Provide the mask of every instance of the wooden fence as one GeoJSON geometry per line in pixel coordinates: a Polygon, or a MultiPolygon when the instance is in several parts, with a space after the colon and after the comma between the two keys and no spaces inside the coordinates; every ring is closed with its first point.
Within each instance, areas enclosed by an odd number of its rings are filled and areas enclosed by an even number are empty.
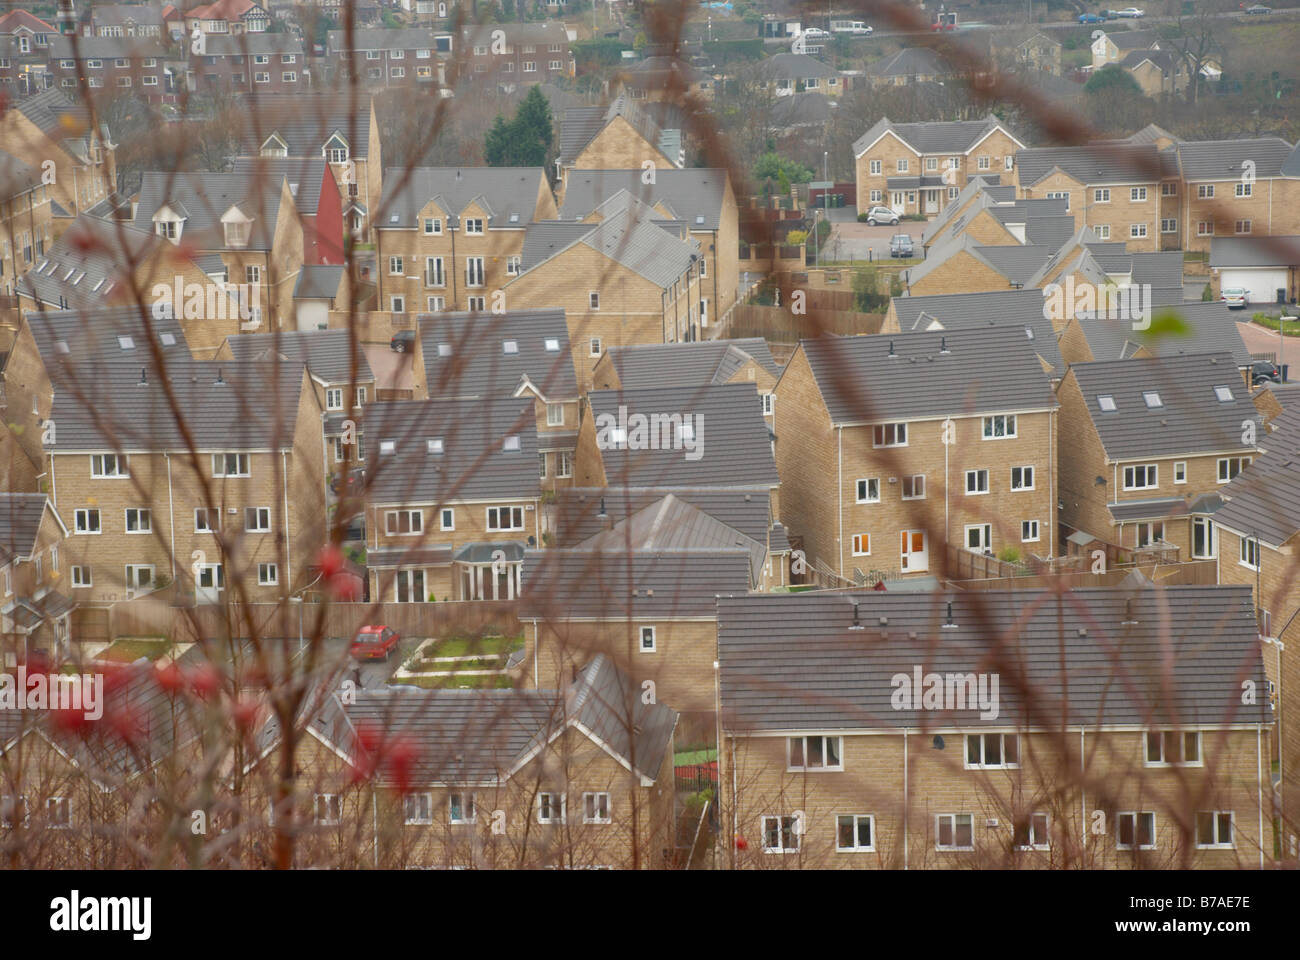
{"type": "Polygon", "coordinates": [[[761,337],[778,342],[791,343],[824,335],[849,335],[878,333],[883,322],[883,315],[862,313],[850,310],[811,310],[807,315],[793,315],[787,307],[765,306],[744,304],[735,308],[716,336],[729,338],[748,337],[761,337]]]}
{"type": "Polygon", "coordinates": [[[119,637],[165,636],[177,642],[194,642],[201,639],[260,636],[277,638],[302,636],[350,637],[364,624],[385,624],[405,636],[425,637],[492,627],[506,636],[522,632],[515,601],[480,601],[424,603],[300,603],[295,602],[174,606],[165,600],[146,597],[105,608],[78,608],[73,617],[73,640],[109,640],[119,637]]]}

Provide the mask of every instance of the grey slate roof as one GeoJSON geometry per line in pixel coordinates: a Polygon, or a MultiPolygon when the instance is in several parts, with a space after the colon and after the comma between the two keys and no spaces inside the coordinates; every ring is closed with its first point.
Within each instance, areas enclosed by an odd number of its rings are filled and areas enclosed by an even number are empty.
{"type": "Polygon", "coordinates": [[[1261,540],[1274,546],[1284,545],[1300,531],[1300,417],[1291,409],[1273,420],[1274,432],[1260,438],[1260,445],[1265,451],[1220,491],[1226,501],[1215,515],[1216,523],[1247,536],[1258,535],[1261,540]]]}
{"type": "Polygon", "coordinates": [[[347,35],[345,30],[331,30],[327,32],[327,49],[331,52],[378,50],[426,50],[434,51],[436,36],[448,36],[447,31],[436,31],[429,27],[391,28],[355,28],[350,49],[347,43],[347,35]]]}
{"type": "Polygon", "coordinates": [[[249,114],[245,127],[240,130],[239,156],[258,156],[263,144],[275,133],[286,142],[288,157],[321,157],[325,145],[336,132],[348,140],[350,156],[358,160],[368,159],[371,97],[363,92],[358,92],[355,117],[351,113],[351,95],[327,93],[258,95],[258,110],[249,114]]]}
{"type": "MultiPolygon", "coordinates": [[[[382,731],[386,743],[394,736],[409,738],[416,746],[416,758],[406,782],[423,786],[439,784],[491,784],[505,781],[552,737],[570,725],[595,737],[639,774],[654,780],[669,750],[678,714],[664,703],[643,704],[639,688],[606,657],[598,653],[565,690],[423,690],[396,688],[357,691],[356,699],[338,719],[333,739],[349,757],[359,758],[366,755],[367,731],[382,731]]],[[[396,776],[382,756],[374,758],[379,783],[393,784],[396,776]]]]}
{"type": "Polygon", "coordinates": [[[531,553],[525,561],[519,619],[559,621],[570,619],[629,620],[714,619],[716,598],[719,594],[748,591],[750,584],[750,558],[744,549],[713,551],[632,550],[614,545],[609,550],[553,549],[531,553]]]}
{"type": "Polygon", "coordinates": [[[991,114],[981,120],[903,123],[896,123],[884,117],[853,143],[854,156],[858,156],[880,136],[890,130],[919,153],[965,153],[992,130],[1000,126],[1015,138],[1015,134],[1006,128],[996,116],[991,114]]]}
{"type": "MultiPolygon", "coordinates": [[[[1074,590],[1059,605],[1043,590],[905,594],[892,592],[772,594],[720,598],[718,634],[722,710],[727,728],[742,732],[882,729],[938,731],[985,726],[1145,726],[1149,724],[1272,724],[1273,716],[1265,697],[1250,705],[1241,704],[1240,680],[1249,677],[1263,690],[1265,679],[1249,587],[1173,587],[1157,590],[1098,589],[1074,590]],[[903,673],[910,681],[915,670],[945,674],[999,674],[999,716],[981,720],[978,710],[938,711],[892,708],[893,677],[903,673]],[[1179,611],[1178,630],[1167,630],[1168,608],[1179,611]],[[943,629],[950,601],[955,628],[943,629]],[[856,602],[861,630],[851,630],[856,602]]],[[[955,736],[947,747],[960,755],[963,746],[955,736]]]]}
{"type": "MultiPolygon", "coordinates": [[[[277,354],[289,361],[306,363],[310,375],[329,384],[347,384],[352,382],[352,331],[345,329],[290,331],[261,334],[241,334],[228,337],[227,342],[235,358],[241,361],[261,360],[277,354]]],[[[356,384],[374,383],[375,379],[362,346],[357,343],[356,384]]]]}
{"type": "Polygon", "coordinates": [[[1054,379],[1064,375],[1065,367],[1051,321],[1044,316],[1044,298],[1041,289],[1027,289],[1015,290],[893,298],[892,304],[903,333],[925,331],[937,322],[946,331],[1001,325],[1032,331],[1031,346],[1040,357],[1051,365],[1054,379]]]}
{"type": "Polygon", "coordinates": [[[340,288],[347,268],[341,265],[316,265],[306,264],[301,267],[292,295],[295,300],[327,299],[332,300],[339,296],[340,288]]]}
{"type": "Polygon", "coordinates": [[[250,180],[246,175],[205,172],[198,173],[178,172],[147,172],[143,173],[133,226],[143,231],[152,232],[154,228],[152,217],[165,205],[186,217],[179,239],[189,247],[201,250],[270,250],[280,209],[283,180],[250,180]],[[247,247],[227,247],[221,218],[235,205],[252,223],[247,247]]]}
{"type": "MultiPolygon", "coordinates": [[[[369,499],[376,504],[437,504],[456,501],[528,500],[540,497],[537,444],[533,403],[528,400],[475,400],[423,400],[373,403],[366,406],[366,423],[369,499]],[[429,453],[428,442],[438,438],[443,440],[443,453],[429,453]],[[519,450],[506,450],[503,443],[508,435],[519,438],[519,450]],[[381,445],[387,440],[395,441],[394,453],[384,453],[381,445]]],[[[524,535],[532,532],[532,516],[526,516],[524,535]]]]}
{"type": "MultiPolygon", "coordinates": [[[[265,31],[243,33],[236,35],[208,35],[205,39],[204,56],[237,56],[267,54],[284,55],[293,54],[301,58],[304,51],[303,41],[292,34],[285,32],[273,33],[265,31]]],[[[298,59],[295,65],[302,66],[302,60],[298,59]]]]}
{"type": "Polygon", "coordinates": [[[1262,436],[1259,418],[1230,353],[1216,353],[1075,364],[1069,369],[1077,382],[1108,459],[1114,461],[1197,453],[1252,451],[1253,445],[1242,444],[1243,422],[1255,421],[1262,436]],[[1112,395],[1117,409],[1112,412],[1101,411],[1097,397],[1112,395]],[[1231,388],[1233,400],[1219,402],[1214,389],[1222,384],[1231,388]],[[1163,405],[1151,409],[1144,400],[1144,392],[1156,391],[1163,405]]]}
{"type": "Polygon", "coordinates": [[[1258,237],[1212,237],[1209,263],[1212,268],[1265,267],[1300,266],[1300,236],[1262,236],[1258,237]]]}
{"type": "Polygon", "coordinates": [[[48,500],[46,494],[13,492],[0,492],[0,563],[7,563],[18,557],[29,557],[35,548],[38,531],[48,500]]]}
{"type": "MultiPolygon", "coordinates": [[[[563,547],[575,546],[586,541],[631,515],[653,505],[666,495],[666,491],[653,488],[563,488],[557,491],[554,520],[557,544],[563,547]]],[[[770,518],[770,498],[765,491],[720,488],[692,489],[673,488],[672,494],[676,499],[689,504],[744,536],[754,540],[762,540],[770,518]]]]}
{"type": "Polygon", "coordinates": [[[49,49],[51,59],[96,59],[111,60],[116,58],[135,59],[148,58],[163,59],[171,56],[168,48],[162,44],[158,38],[148,37],[78,37],[75,55],[70,37],[56,36],[51,39],[49,49]]]}
{"type": "Polygon", "coordinates": [[[767,554],[766,541],[749,537],[673,494],[668,492],[659,500],[644,507],[580,544],[578,548],[611,554],[620,550],[669,551],[677,552],[702,551],[710,552],[740,550],[747,551],[751,561],[752,587],[758,584],[767,554]]]}
{"type": "Polygon", "coordinates": [[[457,312],[421,317],[419,326],[426,381],[431,399],[467,398],[504,399],[514,397],[525,378],[550,402],[578,399],[579,395],[564,310],[558,309],[515,310],[498,316],[457,312]],[[450,355],[443,356],[440,344],[451,350],[450,355]],[[507,344],[514,344],[514,352],[506,352],[507,344]]]}
{"type": "Polygon", "coordinates": [[[745,382],[736,384],[595,391],[588,392],[590,415],[596,418],[594,422],[607,482],[614,486],[651,487],[769,487],[779,484],[767,426],[754,384],[745,382]],[[638,414],[646,418],[678,416],[694,425],[693,450],[667,426],[654,437],[665,449],[627,449],[639,443],[632,417],[638,414]],[[626,408],[627,443],[615,445],[606,428],[622,423],[626,408]]]}
{"type": "Polygon", "coordinates": [[[1244,161],[1254,162],[1256,178],[1280,177],[1284,165],[1293,153],[1293,145],[1278,137],[1261,137],[1230,140],[1198,141],[1186,141],[1169,148],[1176,156],[1184,179],[1189,181],[1230,180],[1236,181],[1242,177],[1244,161]]]}
{"type": "Polygon", "coordinates": [[[1095,360],[1100,361],[1128,359],[1143,347],[1157,356],[1226,352],[1230,354],[1238,367],[1247,367],[1251,363],[1250,355],[1237,329],[1238,316],[1220,302],[1159,305],[1153,312],[1153,319],[1167,312],[1184,319],[1188,335],[1182,336],[1173,333],[1154,337],[1133,329],[1132,321],[1103,319],[1073,321],[1079,324],[1095,360]]]}
{"type": "Polygon", "coordinates": [[[1075,146],[1034,148],[1017,151],[1016,158],[1020,182],[1030,187],[1057,168],[1084,185],[1125,184],[1149,184],[1178,173],[1171,153],[1163,153],[1153,144],[1134,144],[1108,141],[1075,146]]]}
{"type": "Polygon", "coordinates": [[[420,212],[432,199],[452,217],[458,217],[470,203],[477,202],[486,211],[490,228],[524,228],[535,216],[540,188],[546,178],[542,167],[415,167],[409,171],[391,168],[385,172],[385,189],[381,206],[385,213],[383,221],[375,225],[380,228],[409,228],[418,226],[420,212]]]}
{"type": "Polygon", "coordinates": [[[41,184],[41,176],[39,171],[4,150],[0,150],[0,197],[6,200],[33,189],[41,184]]]}
{"type": "Polygon", "coordinates": [[[817,91],[811,92],[797,92],[777,98],[771,109],[771,124],[778,129],[791,130],[806,127],[819,127],[829,122],[834,114],[837,101],[817,91]]]}
{"type": "Polygon", "coordinates": [[[142,365],[153,366],[145,338],[152,334],[158,341],[158,348],[167,364],[184,362],[190,355],[185,336],[178,321],[171,317],[155,318],[150,314],[144,319],[138,306],[123,306],[90,310],[46,311],[29,311],[24,315],[48,375],[56,385],[56,391],[74,389],[75,385],[62,379],[64,369],[75,376],[79,365],[86,364],[88,370],[120,365],[137,370],[142,365]],[[122,345],[121,337],[130,338],[130,346],[122,345]]]}
{"type": "Polygon", "coordinates": [[[692,230],[715,230],[719,228],[723,209],[728,173],[723,169],[688,168],[680,170],[657,170],[654,184],[642,184],[640,170],[571,170],[568,175],[563,202],[558,215],[564,220],[584,217],[621,190],[625,190],[642,202],[652,207],[662,203],[675,218],[685,221],[692,230]]]}
{"type": "Polygon", "coordinates": [[[963,252],[967,253],[1007,279],[1009,285],[1015,284],[1030,285],[1030,281],[1057,252],[1057,248],[1044,245],[980,245],[969,233],[961,233],[932,248],[922,263],[906,271],[906,281],[909,286],[940,269],[952,258],[963,252]]]}
{"type": "Polygon", "coordinates": [[[1158,43],[1160,38],[1154,29],[1116,29],[1106,32],[1107,38],[1111,40],[1119,50],[1145,49],[1158,43]]]}
{"type": "Polygon", "coordinates": [[[1022,324],[945,331],[824,338],[801,341],[799,347],[806,355],[833,424],[885,422],[970,413],[1055,409],[1057,404],[1032,342],[1026,337],[1022,324]]]}
{"type": "Polygon", "coordinates": [[[607,351],[609,360],[618,372],[620,384],[625,390],[656,386],[699,386],[724,383],[751,358],[775,376],[779,376],[781,372],[765,339],[757,337],[732,340],[726,339],[610,347],[607,351]]]}
{"type": "Polygon", "coordinates": [[[1123,523],[1144,520],[1156,520],[1188,515],[1189,503],[1181,497],[1169,497],[1138,500],[1127,500],[1108,504],[1107,508],[1115,523],[1123,523]]]}
{"type": "Polygon", "coordinates": [[[278,185],[283,178],[288,180],[297,211],[304,216],[313,216],[317,214],[322,182],[325,176],[327,165],[323,156],[276,158],[256,156],[235,158],[231,173],[246,178],[258,178],[278,185]]]}
{"type": "Polygon", "coordinates": [[[946,59],[929,48],[921,47],[905,47],[895,53],[869,65],[865,72],[870,76],[886,79],[901,77],[932,76],[945,76],[953,72],[951,66],[946,59]]]}
{"type": "Polygon", "coordinates": [[[836,71],[828,65],[815,57],[806,54],[778,53],[760,61],[759,68],[762,76],[769,80],[783,79],[800,80],[811,77],[826,78],[836,76],[836,71]]]}

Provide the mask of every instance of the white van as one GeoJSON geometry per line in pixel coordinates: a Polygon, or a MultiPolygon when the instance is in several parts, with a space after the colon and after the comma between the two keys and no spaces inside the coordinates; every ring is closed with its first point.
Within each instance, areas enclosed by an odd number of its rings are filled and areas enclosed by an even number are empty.
{"type": "Polygon", "coordinates": [[[865,36],[869,35],[873,32],[873,28],[861,21],[841,20],[839,21],[831,21],[830,27],[832,32],[838,34],[861,36],[865,36]]]}

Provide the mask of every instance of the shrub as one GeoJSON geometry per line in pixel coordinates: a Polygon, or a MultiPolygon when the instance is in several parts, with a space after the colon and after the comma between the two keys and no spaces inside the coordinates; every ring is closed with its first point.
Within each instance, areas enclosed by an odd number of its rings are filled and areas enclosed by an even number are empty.
{"type": "Polygon", "coordinates": [[[1009,546],[1002,549],[998,554],[998,558],[1004,562],[1014,564],[1018,564],[1021,560],[1021,553],[1016,547],[1009,546]]]}

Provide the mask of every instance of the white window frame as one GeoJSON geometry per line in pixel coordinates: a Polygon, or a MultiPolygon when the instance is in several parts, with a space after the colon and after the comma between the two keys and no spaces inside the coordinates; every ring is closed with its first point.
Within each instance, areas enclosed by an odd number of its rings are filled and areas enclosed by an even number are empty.
{"type": "Polygon", "coordinates": [[[983,770],[1000,769],[1016,769],[1020,767],[1020,752],[1019,735],[1014,732],[988,732],[982,731],[978,733],[969,733],[965,735],[965,751],[963,758],[965,769],[983,770]],[[1001,759],[994,763],[988,762],[991,744],[996,745],[998,755],[1001,759]],[[1008,743],[1013,744],[1014,761],[1007,759],[1009,754],[1006,748],[1008,743]],[[978,760],[971,760],[973,745],[978,753],[978,760]]]}
{"type": "Polygon", "coordinates": [[[1111,200],[1109,188],[1094,188],[1094,204],[1109,204],[1111,200]]]}
{"type": "Polygon", "coordinates": [[[439,512],[440,531],[455,531],[455,512],[454,508],[448,507],[442,507],[439,512]]]}
{"type": "Polygon", "coordinates": [[[71,584],[72,588],[87,588],[93,586],[93,579],[92,568],[88,565],[74,565],[70,566],[71,584]]]}
{"type": "Polygon", "coordinates": [[[253,506],[248,506],[243,509],[244,521],[244,531],[250,533],[265,533],[271,531],[271,511],[269,507],[253,506]]]}
{"type": "Polygon", "coordinates": [[[1156,815],[1154,811],[1121,811],[1116,816],[1116,848],[1122,850],[1150,850],[1157,849],[1157,826],[1156,815]],[[1140,843],[1140,834],[1138,828],[1139,818],[1150,818],[1150,844],[1140,843]],[[1125,818],[1131,818],[1132,826],[1132,842],[1126,844],[1121,841],[1123,825],[1125,818]]]}
{"type": "Polygon", "coordinates": [[[403,802],[404,825],[432,825],[433,798],[431,792],[411,792],[406,795],[403,802]]]}
{"type": "Polygon", "coordinates": [[[1040,542],[1041,537],[1040,524],[1038,520],[1034,519],[1021,521],[1021,543],[1040,542]]]}
{"type": "Polygon", "coordinates": [[[1017,427],[1018,427],[1016,414],[1005,414],[982,417],[982,438],[986,440],[992,440],[1009,439],[1018,437],[1017,427]]]}
{"type": "Polygon", "coordinates": [[[942,813],[935,816],[935,850],[943,852],[957,852],[974,850],[974,815],[967,813],[942,813]],[[970,832],[970,845],[957,844],[959,824],[961,820],[967,821],[970,832]],[[950,841],[947,845],[941,842],[945,821],[949,831],[950,841]]]}
{"type": "Polygon", "coordinates": [[[906,501],[926,499],[926,474],[917,474],[903,477],[900,484],[901,499],[906,501]],[[909,484],[912,492],[908,493],[909,484]]]}
{"type": "Polygon", "coordinates": [[[965,471],[965,480],[964,489],[967,496],[989,495],[990,490],[988,469],[973,469],[965,471]]]}
{"type": "Polygon", "coordinates": [[[75,535],[102,535],[102,514],[98,508],[81,508],[74,511],[74,526],[73,531],[75,535]],[[93,514],[95,522],[95,529],[90,529],[90,520],[93,514]]]}
{"type": "Polygon", "coordinates": [[[1204,767],[1203,739],[1201,731],[1182,729],[1161,729],[1144,731],[1142,742],[1143,766],[1148,767],[1204,767]],[[1170,744],[1176,745],[1180,758],[1186,754],[1188,737],[1194,738],[1196,756],[1195,760],[1177,759],[1167,759],[1170,744]],[[1159,759],[1152,759],[1154,745],[1158,746],[1159,759]],[[1158,738],[1153,745],[1153,735],[1158,738]]]}
{"type": "Polygon", "coordinates": [[[877,504],[881,502],[880,493],[880,478],[860,478],[856,481],[855,488],[856,504],[877,504]]]}
{"type": "Polygon", "coordinates": [[[874,815],[854,814],[837,814],[835,820],[835,840],[837,853],[869,853],[875,851],[876,830],[874,820],[874,815]],[[842,838],[841,829],[845,820],[851,821],[852,835],[852,844],[848,846],[842,845],[842,838]],[[866,846],[859,843],[859,826],[864,820],[868,824],[870,841],[866,846]]]}
{"type": "Polygon", "coordinates": [[[477,807],[475,794],[471,791],[453,791],[448,794],[448,822],[453,825],[462,825],[473,824],[477,822],[477,807]],[[456,817],[454,801],[459,797],[460,815],[456,817]]]}
{"type": "Polygon", "coordinates": [[[95,454],[90,456],[91,464],[91,477],[95,479],[120,479],[129,477],[129,463],[126,456],[122,454],[95,454]],[[109,471],[110,463],[112,467],[112,472],[109,471]]]}
{"type": "Polygon", "coordinates": [[[638,632],[639,637],[638,644],[638,651],[642,653],[654,653],[657,649],[656,627],[653,625],[640,625],[638,632]],[[648,638],[649,644],[646,643],[648,638]]]}
{"type": "Polygon", "coordinates": [[[1026,831],[1024,838],[1027,842],[1023,843],[1017,842],[1018,828],[1013,821],[1012,827],[1013,835],[1013,843],[1016,849],[1022,851],[1050,851],[1050,819],[1048,814],[1040,812],[1031,812],[1025,818],[1026,831]],[[1039,824],[1040,820],[1042,825],[1040,838],[1039,824]]]}
{"type": "Polygon", "coordinates": [[[891,422],[873,425],[873,448],[903,447],[908,445],[908,431],[906,422],[891,422]]]}
{"type": "Polygon", "coordinates": [[[871,556],[870,539],[870,533],[854,534],[852,540],[852,556],[871,556]]]}
{"type": "Polygon", "coordinates": [[[1123,467],[1123,491],[1132,491],[1157,489],[1159,485],[1158,476],[1158,464],[1135,464],[1123,467]],[[1138,471],[1142,471],[1144,482],[1140,484],[1136,482],[1138,478],[1138,471]]]}
{"type": "Polygon", "coordinates": [[[537,795],[537,823],[542,824],[565,824],[567,820],[567,798],[566,793],[557,791],[539,791],[537,795]],[[558,798],[559,810],[559,816],[543,817],[543,809],[550,809],[554,813],[555,798],[558,798]]]}
{"type": "Polygon", "coordinates": [[[251,476],[250,454],[245,453],[217,453],[212,455],[213,478],[245,478],[251,476]],[[228,471],[230,465],[229,458],[235,458],[234,471],[228,471]]]}
{"type": "Polygon", "coordinates": [[[313,821],[316,826],[331,826],[340,825],[342,818],[341,795],[330,793],[315,793],[313,799],[313,821]]]}
{"type": "Polygon", "coordinates": [[[404,509],[386,510],[384,516],[384,528],[386,536],[420,536],[423,532],[423,510],[416,508],[406,508],[404,509]],[[405,523],[408,528],[405,532],[400,530],[402,523],[401,518],[405,518],[405,523]]]}
{"type": "Polygon", "coordinates": [[[611,797],[609,791],[596,791],[583,793],[583,824],[603,825],[612,823],[611,810],[611,797]],[[601,816],[600,804],[602,797],[604,810],[601,816]],[[591,804],[594,799],[596,805],[593,809],[591,804]]]}
{"type": "Polygon", "coordinates": [[[1024,465],[1022,466],[1012,466],[1010,473],[1010,490],[1016,492],[1033,491],[1035,487],[1035,469],[1033,465],[1024,465]],[[1019,475],[1019,483],[1017,478],[1019,475]]]}
{"type": "Polygon", "coordinates": [[[1252,463],[1252,458],[1248,456],[1236,456],[1217,459],[1217,484],[1227,484],[1237,475],[1252,463]],[[1231,466],[1235,462],[1237,466],[1236,473],[1232,472],[1231,466]]]}
{"type": "Polygon", "coordinates": [[[135,508],[124,508],[124,533],[131,535],[145,535],[152,534],[152,514],[150,508],[135,508]],[[131,529],[131,516],[134,512],[135,516],[136,529],[131,529]],[[147,522],[147,526],[142,525],[147,522]]]}
{"type": "Polygon", "coordinates": [[[830,772],[842,772],[844,768],[843,737],[817,734],[806,734],[786,738],[787,752],[787,772],[821,773],[830,772]],[[818,765],[809,765],[809,741],[820,741],[822,762],[818,765]],[[826,764],[827,746],[833,741],[837,744],[834,751],[836,759],[834,764],[826,764]],[[796,763],[796,744],[798,752],[798,758],[801,762],[796,763]]]}
{"type": "Polygon", "coordinates": [[[803,825],[798,816],[765,815],[760,818],[760,840],[764,854],[782,854],[799,853],[801,849],[803,825]],[[768,845],[768,828],[769,822],[774,822],[775,829],[776,845],[768,845]],[[789,846],[786,842],[788,837],[789,846]]]}
{"type": "Polygon", "coordinates": [[[1195,836],[1195,844],[1197,849],[1235,849],[1235,840],[1237,832],[1235,826],[1235,811],[1212,810],[1197,812],[1194,828],[1195,836]],[[1211,832],[1214,839],[1209,842],[1202,841],[1201,818],[1206,816],[1210,817],[1211,832]],[[1221,839],[1223,817],[1227,817],[1227,826],[1229,837],[1227,841],[1221,839]]]}
{"type": "Polygon", "coordinates": [[[485,529],[489,532],[518,532],[526,529],[526,522],[524,507],[516,505],[508,505],[497,507],[487,507],[486,512],[486,524],[485,529]],[[509,525],[501,525],[502,513],[509,510],[509,525]],[[516,513],[520,519],[517,525],[513,523],[516,513]]]}
{"type": "Polygon", "coordinates": [[[274,562],[259,562],[258,567],[258,579],[257,581],[259,586],[274,586],[278,585],[278,564],[274,562]]]}

